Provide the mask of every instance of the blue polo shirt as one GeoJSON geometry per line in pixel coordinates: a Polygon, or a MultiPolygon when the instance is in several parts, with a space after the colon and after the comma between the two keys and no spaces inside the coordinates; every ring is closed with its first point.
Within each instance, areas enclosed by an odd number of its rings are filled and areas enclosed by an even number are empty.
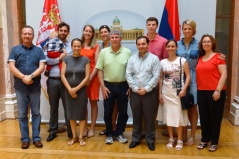
{"type": "MultiPolygon", "coordinates": [[[[12,61],[15,62],[15,66],[19,71],[25,75],[29,75],[39,68],[39,63],[42,62],[46,62],[46,59],[44,53],[42,49],[34,45],[33,45],[29,48],[26,47],[21,44],[12,48],[8,59],[8,62],[12,61]]],[[[27,85],[19,78],[14,76],[14,88],[21,91],[32,91],[40,88],[40,82],[41,76],[36,76],[38,77],[33,78],[33,83],[29,85],[27,85]]]]}

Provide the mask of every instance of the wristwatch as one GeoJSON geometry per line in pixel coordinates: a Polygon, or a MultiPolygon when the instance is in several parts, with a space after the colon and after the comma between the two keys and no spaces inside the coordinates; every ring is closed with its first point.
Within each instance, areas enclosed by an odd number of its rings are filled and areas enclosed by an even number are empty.
{"type": "Polygon", "coordinates": [[[219,90],[215,90],[220,93],[222,91],[219,90]]]}
{"type": "Polygon", "coordinates": [[[31,74],[31,78],[33,79],[34,78],[34,74],[31,74]]]}

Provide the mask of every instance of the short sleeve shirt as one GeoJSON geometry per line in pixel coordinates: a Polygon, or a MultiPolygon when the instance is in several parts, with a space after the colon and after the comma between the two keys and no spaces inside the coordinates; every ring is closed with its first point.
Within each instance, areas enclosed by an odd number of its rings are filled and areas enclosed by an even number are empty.
{"type": "MultiPolygon", "coordinates": [[[[41,62],[46,62],[45,56],[43,50],[40,48],[34,45],[33,45],[29,48],[26,47],[21,44],[22,45],[18,45],[12,48],[9,57],[8,62],[15,62],[15,66],[19,71],[25,75],[29,75],[39,68],[40,61],[41,62]]],[[[36,76],[38,77],[33,78],[33,82],[31,85],[27,85],[19,78],[14,76],[14,88],[21,91],[32,91],[40,88],[40,82],[41,76],[36,76]]]]}
{"type": "MultiPolygon", "coordinates": [[[[217,57],[221,55],[217,53],[209,60],[204,62],[203,60],[202,62],[202,57],[199,58],[198,63],[196,69],[196,79],[198,87],[198,90],[216,90],[218,84],[220,79],[221,75],[218,69],[218,65],[225,65],[226,63],[226,61],[221,59],[217,57]]],[[[227,88],[224,85],[223,90],[227,88]]]]}
{"type": "Polygon", "coordinates": [[[126,72],[126,67],[128,60],[129,59],[131,55],[131,51],[128,49],[122,46],[121,46],[118,52],[116,53],[113,51],[111,47],[108,47],[101,50],[96,66],[96,68],[103,71],[104,73],[104,80],[110,82],[122,82],[126,81],[126,76],[125,78],[126,72]]]}
{"type": "Polygon", "coordinates": [[[163,58],[164,59],[168,57],[168,55],[166,51],[166,45],[167,39],[163,38],[165,37],[160,36],[157,34],[154,39],[149,41],[149,46],[148,51],[155,55],[159,58],[160,62],[163,58]]]}

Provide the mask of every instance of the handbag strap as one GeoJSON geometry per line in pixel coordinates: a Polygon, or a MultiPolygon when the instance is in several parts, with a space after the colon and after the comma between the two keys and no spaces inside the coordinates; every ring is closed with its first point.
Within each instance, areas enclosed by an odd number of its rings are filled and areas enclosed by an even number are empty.
{"type": "Polygon", "coordinates": [[[181,90],[181,84],[182,78],[181,80],[182,73],[182,69],[181,58],[183,57],[180,57],[180,82],[179,87],[180,85],[180,92],[181,90]]]}

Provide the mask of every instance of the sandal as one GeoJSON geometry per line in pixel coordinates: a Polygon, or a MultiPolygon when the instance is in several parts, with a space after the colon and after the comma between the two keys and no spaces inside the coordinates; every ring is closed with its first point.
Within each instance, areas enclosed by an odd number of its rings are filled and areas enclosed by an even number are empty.
{"type": "Polygon", "coordinates": [[[76,137],[75,137],[71,139],[68,143],[69,146],[73,145],[74,143],[78,142],[78,138],[76,137]]]}
{"type": "Polygon", "coordinates": [[[182,150],[183,146],[183,141],[182,140],[179,140],[178,139],[177,144],[175,148],[177,150],[182,150]]]}
{"type": "Polygon", "coordinates": [[[93,130],[89,130],[88,133],[87,137],[89,138],[94,136],[95,135],[95,131],[93,130]]]}
{"type": "Polygon", "coordinates": [[[81,138],[79,139],[80,145],[81,146],[85,146],[86,144],[86,142],[82,139],[81,138]]]}
{"type": "Polygon", "coordinates": [[[103,130],[98,134],[101,135],[105,135],[106,134],[106,130],[107,129],[103,130]]]}
{"type": "Polygon", "coordinates": [[[86,128],[83,133],[83,137],[86,137],[88,134],[88,130],[86,128]]]}
{"type": "Polygon", "coordinates": [[[169,139],[168,142],[169,143],[165,146],[169,149],[172,148],[175,141],[173,139],[169,139]]]}
{"type": "Polygon", "coordinates": [[[211,145],[208,150],[209,152],[213,152],[217,151],[218,145],[211,145]]]}
{"type": "Polygon", "coordinates": [[[188,145],[189,146],[194,144],[195,142],[194,138],[190,137],[186,143],[186,145],[188,145]]]}
{"type": "Polygon", "coordinates": [[[205,148],[205,146],[206,148],[208,144],[204,142],[201,142],[197,147],[197,149],[201,150],[205,148]]]}

